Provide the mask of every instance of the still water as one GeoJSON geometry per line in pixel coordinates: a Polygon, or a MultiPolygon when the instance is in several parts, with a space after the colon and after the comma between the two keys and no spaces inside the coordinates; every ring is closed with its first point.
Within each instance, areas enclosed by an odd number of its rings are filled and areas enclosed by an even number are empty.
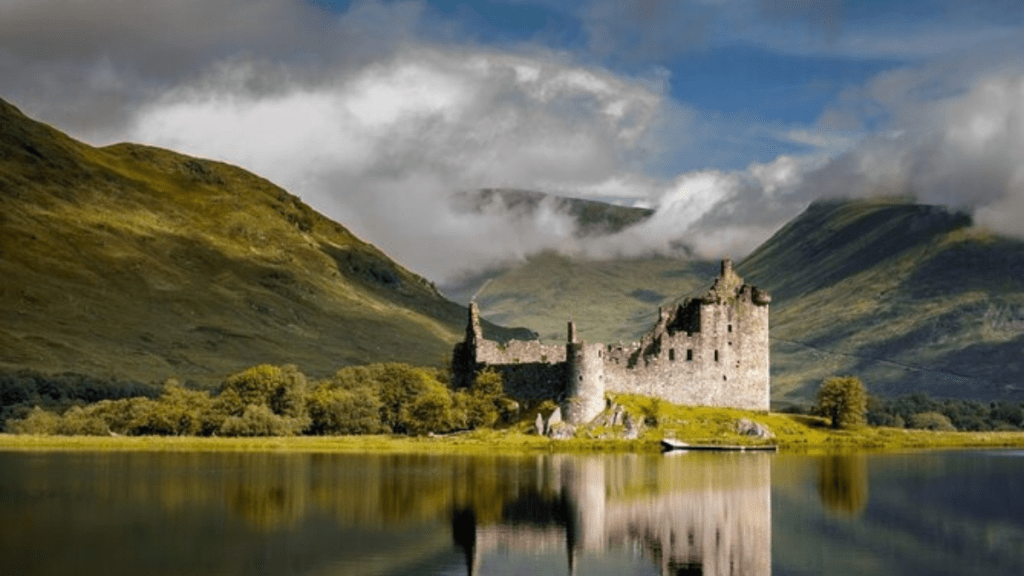
{"type": "Polygon", "coordinates": [[[1024,451],[967,451],[939,453],[813,457],[763,454],[714,454],[499,457],[237,453],[0,453],[0,575],[214,575],[253,574],[354,575],[485,575],[641,574],[778,576],[786,574],[873,575],[1024,575],[1024,451]]]}

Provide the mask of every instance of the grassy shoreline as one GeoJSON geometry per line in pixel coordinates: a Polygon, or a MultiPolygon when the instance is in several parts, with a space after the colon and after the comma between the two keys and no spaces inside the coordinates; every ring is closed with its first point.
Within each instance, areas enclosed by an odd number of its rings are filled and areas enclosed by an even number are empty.
{"type": "Polygon", "coordinates": [[[695,444],[777,444],[782,453],[823,453],[853,451],[891,451],[928,449],[1024,447],[1024,432],[941,432],[875,427],[864,427],[848,430],[831,430],[821,418],[773,413],[768,414],[727,409],[681,407],[664,404],[647,408],[652,422],[637,440],[621,439],[622,427],[593,427],[580,430],[575,439],[554,440],[529,433],[526,425],[502,430],[483,430],[440,436],[314,436],[249,438],[144,436],[45,436],[0,434],[0,451],[186,451],[207,452],[230,451],[265,452],[336,453],[511,454],[578,453],[658,453],[661,438],[673,438],[695,444]],[[747,418],[770,429],[775,437],[767,440],[743,436],[736,431],[736,421],[747,418]]]}

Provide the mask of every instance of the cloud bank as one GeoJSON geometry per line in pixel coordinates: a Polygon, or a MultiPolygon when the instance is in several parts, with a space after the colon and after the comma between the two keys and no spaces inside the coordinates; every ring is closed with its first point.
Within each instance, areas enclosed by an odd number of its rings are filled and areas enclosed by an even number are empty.
{"type": "Polygon", "coordinates": [[[0,94],[33,114],[97,145],[127,139],[239,164],[278,183],[418,272],[439,282],[548,249],[595,258],[657,254],[742,257],[816,198],[897,194],[974,211],[976,221],[997,231],[1024,236],[1024,70],[1016,20],[973,19],[956,28],[947,20],[907,34],[884,26],[863,27],[840,3],[776,0],[737,4],[703,0],[688,2],[585,2],[576,10],[585,48],[547,45],[543,38],[494,44],[480,42],[460,21],[442,17],[422,1],[357,1],[341,14],[302,0],[182,0],[178,2],[137,2],[125,0],[0,0],[0,94]],[[788,53],[902,58],[901,63],[843,91],[813,123],[784,122],[755,117],[723,117],[674,98],[671,83],[703,79],[674,78],[661,61],[724,39],[788,53]],[[495,210],[473,215],[452,208],[451,193],[485,187],[527,189],[578,197],[607,198],[657,209],[650,220],[613,236],[579,241],[571,218],[548,207],[527,218],[495,210]],[[740,154],[753,139],[800,149],[738,167],[676,168],[740,154]]]}

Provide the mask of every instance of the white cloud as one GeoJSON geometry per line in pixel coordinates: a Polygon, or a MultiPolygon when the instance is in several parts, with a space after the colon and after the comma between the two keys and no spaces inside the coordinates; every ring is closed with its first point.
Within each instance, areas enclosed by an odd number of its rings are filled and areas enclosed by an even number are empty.
{"type": "Polygon", "coordinates": [[[637,145],[657,115],[664,96],[642,81],[634,82],[601,70],[561,62],[558,57],[517,56],[478,50],[470,53],[418,46],[360,68],[344,70],[313,85],[285,85],[272,92],[238,90],[262,69],[243,61],[212,67],[209,74],[140,108],[127,138],[239,164],[275,181],[420,272],[439,279],[497,259],[520,258],[532,252],[573,242],[573,227],[564,216],[542,212],[532,221],[498,222],[500,215],[472,216],[451,213],[446,197],[454,191],[485,187],[514,187],[545,190],[585,190],[622,177],[637,153],[637,145]]]}

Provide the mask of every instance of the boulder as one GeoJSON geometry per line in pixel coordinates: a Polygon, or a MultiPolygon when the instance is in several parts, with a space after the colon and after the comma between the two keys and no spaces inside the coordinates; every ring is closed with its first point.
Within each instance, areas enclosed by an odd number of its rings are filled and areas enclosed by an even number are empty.
{"type": "Polygon", "coordinates": [[[576,431],[575,427],[570,424],[563,422],[559,422],[554,424],[549,425],[547,436],[553,439],[564,440],[574,438],[576,431]]]}
{"type": "Polygon", "coordinates": [[[746,418],[743,418],[737,421],[737,432],[743,435],[764,439],[769,439],[774,437],[774,434],[765,426],[759,423],[753,421],[746,418]]]}

